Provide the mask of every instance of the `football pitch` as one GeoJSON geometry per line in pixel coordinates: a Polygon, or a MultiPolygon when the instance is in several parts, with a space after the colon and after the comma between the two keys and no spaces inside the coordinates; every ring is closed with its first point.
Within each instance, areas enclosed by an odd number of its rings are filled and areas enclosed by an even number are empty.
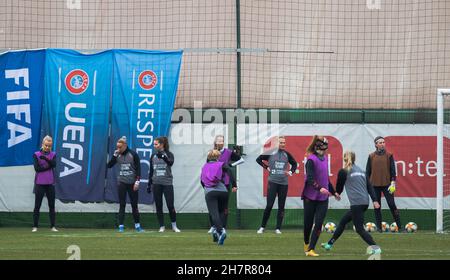
{"type": "MultiPolygon", "coordinates": [[[[255,230],[229,230],[224,246],[219,246],[212,242],[211,236],[206,233],[208,229],[200,230],[182,230],[180,234],[168,230],[163,233],[148,229],[142,233],[136,233],[129,229],[122,233],[104,229],[72,229],[60,228],[60,232],[52,232],[47,228],[40,228],[38,232],[33,233],[27,228],[0,228],[0,259],[16,259],[20,260],[39,259],[66,260],[72,255],[68,247],[72,245],[78,246],[81,260],[88,260],[100,259],[105,260],[113,259],[128,260],[134,259],[157,260],[313,260],[364,260],[369,258],[365,253],[367,246],[356,233],[351,230],[346,230],[330,252],[320,248],[320,243],[328,240],[332,235],[325,232],[321,234],[316,251],[321,256],[314,258],[306,257],[303,252],[303,234],[301,230],[287,229],[280,236],[268,229],[265,234],[257,235],[255,230]]],[[[450,234],[436,234],[430,231],[419,231],[415,233],[372,233],[374,239],[382,249],[381,260],[417,260],[440,259],[450,260],[450,234]]]]}

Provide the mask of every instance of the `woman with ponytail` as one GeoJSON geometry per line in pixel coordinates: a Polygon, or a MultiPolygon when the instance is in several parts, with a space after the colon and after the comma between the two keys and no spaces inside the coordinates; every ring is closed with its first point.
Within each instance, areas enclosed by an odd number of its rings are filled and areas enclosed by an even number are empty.
{"type": "Polygon", "coordinates": [[[336,193],[341,194],[345,186],[350,205],[350,209],[341,219],[333,236],[327,243],[323,243],[322,247],[327,250],[331,249],[333,245],[343,232],[346,226],[349,222],[353,221],[356,231],[367,244],[372,247],[371,254],[377,254],[381,253],[381,249],[376,244],[371,236],[364,228],[364,213],[368,208],[370,195],[375,209],[380,207],[379,203],[376,199],[375,193],[373,188],[370,184],[365,172],[355,164],[355,153],[351,151],[346,151],[343,156],[344,160],[344,168],[339,171],[336,187],[336,193]]]}
{"type": "Polygon", "coordinates": [[[35,199],[35,204],[33,216],[33,225],[32,232],[36,232],[38,228],[41,204],[44,196],[47,196],[49,211],[51,231],[57,232],[58,231],[55,227],[55,202],[54,169],[56,166],[56,153],[51,151],[52,145],[52,138],[48,135],[43,138],[41,149],[33,154],[35,174],[35,183],[34,187],[35,199]]]}
{"type": "Polygon", "coordinates": [[[154,141],[154,146],[156,153],[153,153],[150,159],[149,175],[149,179],[147,191],[149,193],[153,192],[155,202],[157,218],[160,226],[159,231],[161,233],[165,231],[163,208],[163,195],[165,199],[171,221],[171,227],[174,232],[179,233],[180,229],[177,227],[176,218],[176,211],[174,207],[174,193],[173,182],[172,167],[174,163],[174,155],[169,150],[169,142],[167,137],[157,137],[154,141]]]}
{"type": "Polygon", "coordinates": [[[329,179],[328,160],[328,156],[326,152],[328,148],[328,140],[323,136],[315,135],[312,140],[306,151],[307,155],[305,183],[302,195],[302,197],[304,204],[304,249],[306,256],[315,257],[320,256],[314,250],[321,232],[323,223],[328,209],[329,196],[335,196],[336,200],[340,200],[340,196],[335,191],[329,179]]]}

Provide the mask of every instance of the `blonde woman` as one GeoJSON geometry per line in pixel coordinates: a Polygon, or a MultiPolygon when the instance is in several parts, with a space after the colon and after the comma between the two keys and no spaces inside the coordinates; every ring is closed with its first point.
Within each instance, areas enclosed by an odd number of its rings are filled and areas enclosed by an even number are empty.
{"type": "Polygon", "coordinates": [[[56,165],[56,153],[51,151],[52,145],[52,138],[48,135],[43,138],[41,149],[33,154],[35,174],[35,184],[34,188],[35,198],[35,204],[33,216],[33,225],[32,232],[36,232],[38,228],[41,204],[44,196],[47,196],[49,211],[50,222],[52,231],[56,232],[58,231],[55,227],[55,202],[54,169],[56,165]]]}
{"type": "Polygon", "coordinates": [[[258,235],[264,233],[272,209],[276,198],[278,197],[278,207],[277,220],[275,232],[277,234],[281,234],[281,228],[284,216],[285,203],[286,201],[288,190],[288,178],[294,174],[297,167],[297,162],[293,156],[286,150],[286,138],[283,136],[278,136],[278,147],[259,156],[256,160],[256,162],[269,172],[267,195],[267,201],[260,228],[257,231],[258,235]]]}
{"type": "Polygon", "coordinates": [[[225,218],[228,205],[228,189],[224,182],[225,180],[225,174],[228,174],[228,177],[231,182],[233,187],[236,188],[236,181],[234,177],[231,173],[230,167],[225,163],[220,161],[221,152],[215,149],[208,152],[207,161],[202,168],[201,175],[201,183],[204,189],[206,202],[209,214],[211,218],[214,229],[212,233],[213,241],[218,243],[218,245],[223,245],[227,235],[224,227],[226,220],[225,218]]]}
{"type": "Polygon", "coordinates": [[[380,207],[379,202],[376,198],[373,187],[371,186],[365,173],[359,166],[355,165],[355,153],[351,151],[346,151],[343,156],[344,160],[344,168],[339,171],[336,188],[336,192],[340,194],[342,193],[345,185],[348,198],[350,202],[350,210],[343,216],[332,238],[327,243],[323,243],[322,247],[327,250],[331,249],[333,245],[343,232],[347,224],[352,221],[355,227],[356,231],[367,244],[373,247],[372,254],[381,253],[381,249],[377,245],[369,233],[364,230],[364,213],[368,208],[370,195],[375,209],[380,207]]]}
{"type": "MultiPolygon", "coordinates": [[[[231,165],[229,166],[234,167],[245,162],[240,153],[240,150],[235,149],[231,149],[225,148],[224,135],[215,135],[213,150],[219,150],[220,154],[218,161],[222,162],[226,165],[231,165]]],[[[224,182],[225,186],[229,189],[230,179],[229,175],[225,172],[224,178],[224,182]]],[[[224,224],[225,229],[227,225],[228,211],[228,201],[226,204],[224,224]]],[[[212,234],[215,229],[213,225],[212,217],[210,216],[209,218],[211,226],[207,234],[212,234]]],[[[236,193],[236,189],[233,188],[232,191],[236,193]]]]}

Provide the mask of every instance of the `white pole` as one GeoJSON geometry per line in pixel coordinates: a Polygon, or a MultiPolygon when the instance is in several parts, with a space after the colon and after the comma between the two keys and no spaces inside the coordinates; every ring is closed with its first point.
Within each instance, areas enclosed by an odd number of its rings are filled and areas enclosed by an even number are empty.
{"type": "Polygon", "coordinates": [[[437,89],[437,182],[436,189],[437,193],[436,198],[436,233],[443,233],[443,193],[444,159],[443,143],[444,113],[443,94],[449,94],[450,90],[437,89]]]}
{"type": "Polygon", "coordinates": [[[437,193],[436,198],[436,232],[441,233],[443,229],[443,207],[442,203],[443,191],[443,97],[439,88],[437,91],[437,182],[436,189],[437,193]]]}

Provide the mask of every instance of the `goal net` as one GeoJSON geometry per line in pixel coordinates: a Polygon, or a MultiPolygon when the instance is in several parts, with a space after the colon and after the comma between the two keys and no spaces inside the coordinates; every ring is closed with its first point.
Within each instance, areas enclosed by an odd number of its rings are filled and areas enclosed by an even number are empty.
{"type": "Polygon", "coordinates": [[[436,219],[436,232],[441,233],[450,231],[450,182],[447,175],[450,175],[450,109],[450,89],[438,89],[437,92],[437,162],[438,170],[437,174],[436,219]]]}

